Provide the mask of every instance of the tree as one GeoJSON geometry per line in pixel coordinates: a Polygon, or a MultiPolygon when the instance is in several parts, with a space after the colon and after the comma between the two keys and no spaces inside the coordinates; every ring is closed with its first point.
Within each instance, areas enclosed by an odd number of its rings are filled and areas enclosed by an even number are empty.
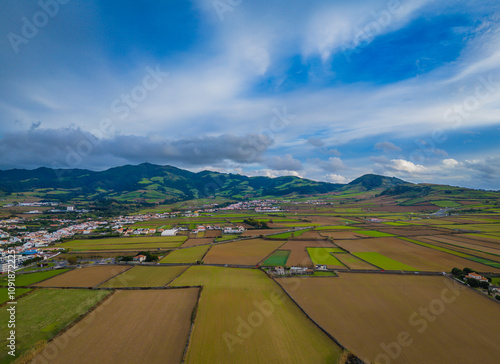
{"type": "Polygon", "coordinates": [[[480,287],[484,289],[488,289],[489,285],[490,285],[489,282],[483,282],[485,281],[481,282],[480,283],[480,287]]]}
{"type": "Polygon", "coordinates": [[[466,266],[463,270],[463,271],[465,274],[469,274],[469,273],[473,272],[473,270],[467,267],[466,266]]]}
{"type": "Polygon", "coordinates": [[[471,286],[469,287],[476,288],[480,286],[480,282],[477,280],[473,278],[467,278],[467,283],[471,286]]]}
{"type": "Polygon", "coordinates": [[[454,267],[451,272],[452,275],[455,276],[459,276],[464,273],[463,272],[463,271],[458,268],[454,267]]]}
{"type": "Polygon", "coordinates": [[[72,265],[75,265],[77,262],[77,258],[73,256],[74,257],[69,257],[68,259],[68,263],[72,265]]]}
{"type": "Polygon", "coordinates": [[[498,299],[500,302],[500,295],[496,295],[495,297],[497,301],[498,299]]]}

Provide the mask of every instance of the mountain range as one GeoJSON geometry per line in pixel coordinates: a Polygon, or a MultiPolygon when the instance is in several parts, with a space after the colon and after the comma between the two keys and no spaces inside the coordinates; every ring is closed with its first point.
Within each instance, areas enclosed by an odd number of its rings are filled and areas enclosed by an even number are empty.
{"type": "Polygon", "coordinates": [[[54,169],[43,167],[34,170],[16,169],[0,171],[0,193],[6,194],[17,193],[30,193],[62,201],[77,198],[85,198],[90,200],[111,198],[124,201],[140,199],[150,201],[165,200],[171,202],[198,198],[223,197],[238,199],[295,195],[314,195],[354,189],[358,192],[369,191],[375,189],[384,190],[398,186],[411,186],[412,184],[396,178],[369,174],[356,179],[348,184],[338,184],[314,181],[292,176],[272,178],[268,177],[248,177],[243,175],[204,171],[196,173],[170,166],[163,166],[147,163],[137,165],[128,165],[112,168],[102,171],[94,171],[83,169],[54,169]]]}

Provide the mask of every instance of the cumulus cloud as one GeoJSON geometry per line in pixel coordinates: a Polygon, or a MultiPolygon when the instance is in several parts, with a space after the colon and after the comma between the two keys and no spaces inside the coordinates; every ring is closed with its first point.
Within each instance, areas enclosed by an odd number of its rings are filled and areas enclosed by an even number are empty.
{"type": "Polygon", "coordinates": [[[389,169],[398,172],[405,172],[409,174],[415,174],[422,173],[426,171],[426,167],[422,165],[415,164],[409,161],[408,161],[401,159],[394,159],[390,161],[392,162],[388,167],[389,169]]]}
{"type": "Polygon", "coordinates": [[[383,141],[385,142],[380,142],[375,144],[375,149],[384,151],[385,153],[401,151],[401,148],[397,146],[391,142],[387,141],[383,141]]]}
{"type": "Polygon", "coordinates": [[[343,176],[336,174],[327,174],[326,177],[327,181],[334,183],[338,183],[343,184],[347,183],[347,179],[343,176]]]}
{"type": "Polygon", "coordinates": [[[446,159],[442,161],[442,162],[444,166],[449,168],[453,168],[459,165],[460,165],[460,163],[454,159],[450,158],[451,159],[446,159]]]}
{"type": "Polygon", "coordinates": [[[322,161],[318,163],[320,167],[329,172],[337,172],[344,169],[345,167],[343,161],[338,157],[331,157],[326,161],[322,161]]]}
{"type": "Polygon", "coordinates": [[[297,171],[302,170],[302,163],[298,160],[293,158],[292,155],[287,154],[283,157],[279,156],[275,156],[268,158],[267,163],[268,167],[274,170],[282,171],[286,170],[291,171],[297,171]]]}
{"type": "Polygon", "coordinates": [[[130,162],[149,162],[167,164],[174,163],[180,165],[193,166],[219,163],[224,160],[233,161],[242,164],[247,164],[261,161],[264,153],[274,141],[267,136],[256,134],[249,134],[242,136],[231,134],[224,134],[216,136],[202,136],[172,140],[157,135],[149,137],[116,134],[108,138],[97,138],[94,134],[78,128],[60,128],[54,129],[37,127],[22,131],[5,133],[0,140],[0,154],[2,158],[0,162],[0,168],[14,168],[19,166],[32,167],[45,166],[63,168],[102,168],[130,162]]]}

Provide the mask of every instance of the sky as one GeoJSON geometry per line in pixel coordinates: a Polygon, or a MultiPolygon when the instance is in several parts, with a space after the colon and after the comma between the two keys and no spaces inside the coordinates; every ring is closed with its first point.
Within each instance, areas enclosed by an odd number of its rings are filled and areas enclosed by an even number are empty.
{"type": "Polygon", "coordinates": [[[0,3],[0,168],[78,168],[101,170],[116,166],[148,162],[196,171],[207,170],[256,176],[294,175],[320,181],[346,183],[366,173],[394,176],[415,183],[437,183],[481,189],[500,190],[500,1],[429,0],[391,1],[365,0],[344,1],[322,0],[193,0],[137,1],[19,0],[0,3]]]}

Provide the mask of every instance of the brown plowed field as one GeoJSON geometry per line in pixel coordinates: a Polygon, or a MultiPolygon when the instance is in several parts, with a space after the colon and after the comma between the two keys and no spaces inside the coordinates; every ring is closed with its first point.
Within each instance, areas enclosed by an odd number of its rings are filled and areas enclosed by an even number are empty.
{"type": "Polygon", "coordinates": [[[214,238],[198,238],[194,239],[188,239],[182,246],[183,248],[188,247],[197,246],[207,244],[211,244],[214,240],[214,238]]]}
{"type": "Polygon", "coordinates": [[[258,239],[253,239],[221,244],[213,246],[204,258],[204,262],[208,264],[227,264],[256,265],[275,250],[279,248],[284,243],[281,241],[277,241],[258,239]]]}
{"type": "Polygon", "coordinates": [[[191,315],[198,297],[198,288],[181,289],[128,291],[118,291],[107,301],[59,338],[48,344],[47,348],[32,363],[46,363],[45,357],[50,358],[50,364],[88,363],[180,363],[182,358],[191,324],[191,315]],[[58,346],[57,342],[68,342],[63,346],[58,346]]]}
{"type": "Polygon", "coordinates": [[[439,234],[448,233],[450,232],[443,229],[444,230],[431,229],[399,228],[394,228],[376,227],[375,231],[376,230],[387,233],[405,237],[417,236],[418,235],[435,235],[439,234]]]}
{"type": "Polygon", "coordinates": [[[438,363],[442,364],[473,363],[498,363],[500,335],[498,328],[498,304],[461,285],[462,290],[455,288],[452,280],[444,277],[406,276],[400,275],[339,273],[340,278],[323,279],[301,278],[300,285],[287,278],[276,279],[278,283],[287,291],[312,319],[366,363],[438,363]],[[392,358],[382,349],[383,344],[390,347],[392,358]],[[402,341],[404,346],[397,344],[398,336],[403,337],[402,341]],[[430,318],[426,319],[422,310],[426,310],[430,318]]]}
{"type": "Polygon", "coordinates": [[[440,272],[444,271],[448,272],[455,267],[466,267],[483,272],[496,272],[500,270],[494,268],[443,252],[430,248],[411,243],[394,237],[386,237],[384,238],[377,238],[353,240],[338,240],[334,243],[350,252],[377,252],[387,257],[408,265],[422,271],[436,271],[440,272]]]}
{"type": "Polygon", "coordinates": [[[313,266],[313,264],[308,253],[306,249],[308,247],[320,247],[331,248],[335,246],[328,241],[323,240],[303,241],[298,241],[290,240],[284,245],[279,249],[286,250],[290,250],[291,252],[286,263],[286,266],[296,266],[300,265],[305,266],[313,266]]]}
{"type": "Polygon", "coordinates": [[[221,237],[222,235],[222,231],[220,230],[207,230],[205,234],[205,237],[208,238],[212,238],[221,237]]]}
{"type": "Polygon", "coordinates": [[[320,235],[318,232],[314,231],[306,231],[306,232],[296,237],[298,238],[295,239],[304,239],[325,240],[325,237],[320,235]]]}
{"type": "Polygon", "coordinates": [[[334,239],[354,239],[362,237],[366,237],[365,235],[356,233],[351,231],[347,231],[343,230],[345,231],[319,231],[320,235],[324,236],[325,237],[330,237],[334,239]]]}
{"type": "Polygon", "coordinates": [[[477,241],[465,238],[459,235],[452,235],[448,236],[432,236],[427,238],[433,240],[451,244],[475,250],[480,250],[484,252],[500,255],[500,244],[485,242],[477,241]]]}
{"type": "Polygon", "coordinates": [[[112,265],[110,266],[105,265],[101,266],[94,266],[83,268],[77,268],[37,284],[34,286],[41,287],[94,287],[115,276],[131,268],[130,266],[122,266],[112,265]]]}

